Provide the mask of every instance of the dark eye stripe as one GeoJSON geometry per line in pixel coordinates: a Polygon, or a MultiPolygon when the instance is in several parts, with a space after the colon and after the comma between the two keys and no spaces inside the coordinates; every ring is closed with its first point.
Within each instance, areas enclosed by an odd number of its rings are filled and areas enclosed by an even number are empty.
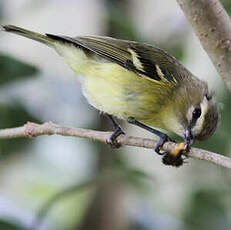
{"type": "Polygon", "coordinates": [[[212,99],[212,96],[207,94],[205,94],[205,96],[208,101],[212,99]]]}

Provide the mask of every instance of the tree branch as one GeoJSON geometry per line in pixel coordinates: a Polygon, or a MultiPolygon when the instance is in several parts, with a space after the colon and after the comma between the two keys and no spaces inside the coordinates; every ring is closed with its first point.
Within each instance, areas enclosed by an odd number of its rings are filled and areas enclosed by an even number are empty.
{"type": "Polygon", "coordinates": [[[185,15],[191,24],[203,47],[209,56],[217,70],[226,84],[231,92],[231,21],[229,16],[221,5],[220,1],[216,0],[177,0],[185,15]]]}
{"type": "MultiPolygon", "coordinates": [[[[112,132],[108,132],[91,130],[76,128],[65,127],[57,125],[51,122],[47,122],[41,125],[35,123],[29,122],[23,126],[14,128],[0,129],[0,138],[3,139],[17,138],[21,137],[30,138],[39,136],[44,135],[51,135],[56,134],[65,136],[69,136],[85,138],[92,140],[106,143],[110,136],[111,136],[112,132]]],[[[208,161],[213,163],[227,168],[231,168],[231,158],[215,153],[200,149],[196,148],[191,148],[190,152],[187,153],[187,156],[199,159],[208,161]]],[[[153,149],[157,142],[158,141],[146,138],[133,137],[133,136],[120,135],[117,139],[120,144],[124,145],[140,147],[148,148],[153,149]]],[[[172,142],[168,142],[164,144],[162,149],[169,152],[173,150],[176,146],[176,144],[172,142]]]]}

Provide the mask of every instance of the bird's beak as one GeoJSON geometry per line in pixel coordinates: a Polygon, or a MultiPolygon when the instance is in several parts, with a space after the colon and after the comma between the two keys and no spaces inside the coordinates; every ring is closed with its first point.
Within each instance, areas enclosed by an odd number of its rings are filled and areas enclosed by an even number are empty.
{"type": "Polygon", "coordinates": [[[187,144],[189,147],[193,144],[194,140],[194,137],[193,136],[190,128],[187,128],[185,131],[185,140],[187,144]]]}

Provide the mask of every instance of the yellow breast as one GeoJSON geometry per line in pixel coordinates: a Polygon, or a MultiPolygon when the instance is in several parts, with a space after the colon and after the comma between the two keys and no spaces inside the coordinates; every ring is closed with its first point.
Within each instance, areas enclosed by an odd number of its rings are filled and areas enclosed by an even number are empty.
{"type": "Polygon", "coordinates": [[[145,123],[155,123],[156,128],[160,126],[161,120],[159,116],[160,107],[165,106],[159,102],[160,98],[164,97],[164,93],[161,89],[161,86],[138,75],[130,71],[125,69],[114,63],[99,63],[90,67],[86,74],[87,78],[83,85],[84,96],[86,97],[91,105],[102,111],[122,119],[126,119],[129,117],[135,117],[136,119],[145,123]]]}
{"type": "Polygon", "coordinates": [[[84,75],[81,82],[84,94],[90,104],[99,110],[125,120],[129,117],[133,117],[138,120],[148,125],[166,129],[165,125],[162,121],[162,116],[160,115],[168,102],[166,95],[172,87],[166,87],[167,82],[155,81],[151,79],[140,76],[133,72],[126,69],[115,63],[108,62],[104,60],[100,60],[98,56],[87,56],[82,50],[71,47],[72,46],[57,46],[56,49],[60,55],[64,57],[66,61],[76,73],[84,75]]]}

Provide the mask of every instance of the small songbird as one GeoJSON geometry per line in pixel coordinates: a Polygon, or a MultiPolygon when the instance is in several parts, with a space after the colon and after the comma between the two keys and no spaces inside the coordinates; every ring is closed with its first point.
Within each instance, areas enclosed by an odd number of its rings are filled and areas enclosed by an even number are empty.
{"type": "Polygon", "coordinates": [[[80,79],[84,95],[91,105],[108,115],[112,122],[115,129],[112,135],[108,141],[112,146],[116,144],[116,139],[119,135],[124,133],[113,117],[126,120],[130,123],[145,129],[157,135],[160,139],[155,148],[156,153],[163,154],[163,163],[177,167],[183,164],[182,153],[173,154],[159,151],[161,147],[166,141],[171,140],[166,134],[154,128],[162,129],[173,132],[184,138],[186,144],[188,149],[195,140],[205,140],[211,136],[216,130],[219,119],[219,113],[214,93],[209,92],[207,83],[197,78],[183,66],[173,57],[164,51],[152,45],[100,36],[84,36],[74,37],[46,34],[44,35],[30,31],[11,25],[5,25],[1,27],[5,31],[17,34],[43,43],[55,49],[59,55],[63,57],[73,70],[81,76],[80,79]]]}

